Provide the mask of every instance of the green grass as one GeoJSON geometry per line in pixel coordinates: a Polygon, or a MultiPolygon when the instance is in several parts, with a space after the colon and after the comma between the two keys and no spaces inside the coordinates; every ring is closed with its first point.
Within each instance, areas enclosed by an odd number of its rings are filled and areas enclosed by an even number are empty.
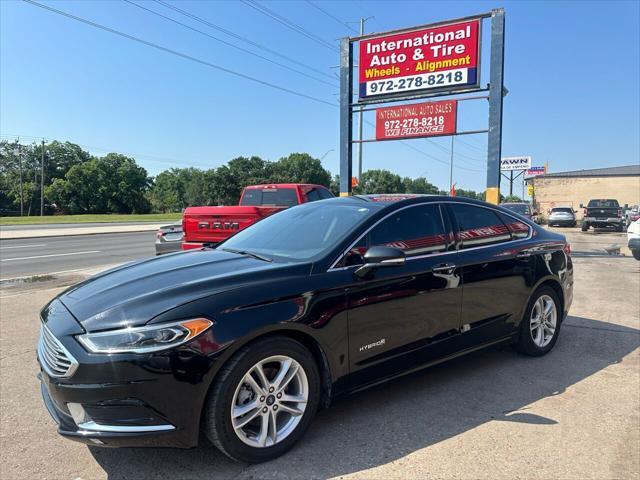
{"type": "Polygon", "coordinates": [[[0,217],[0,225],[19,225],[42,224],[73,223],[113,222],[139,222],[143,221],[160,222],[181,220],[181,213],[169,213],[167,214],[133,214],[129,215],[123,214],[98,214],[76,215],[34,216],[12,217],[0,217]]]}

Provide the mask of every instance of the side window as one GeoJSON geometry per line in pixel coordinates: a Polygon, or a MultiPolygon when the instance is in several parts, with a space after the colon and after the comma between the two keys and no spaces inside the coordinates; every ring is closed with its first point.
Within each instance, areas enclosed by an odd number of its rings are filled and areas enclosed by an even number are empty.
{"type": "Polygon", "coordinates": [[[328,190],[324,188],[319,188],[318,191],[321,199],[325,199],[334,198],[333,194],[328,190]]]}
{"type": "Polygon", "coordinates": [[[509,230],[495,212],[490,209],[466,204],[459,204],[453,203],[451,207],[459,227],[458,237],[461,242],[463,249],[506,242],[511,240],[511,234],[509,230]]]}
{"type": "Polygon", "coordinates": [[[523,222],[515,218],[500,212],[499,215],[504,224],[507,226],[510,232],[513,239],[519,239],[528,237],[530,233],[530,226],[523,222]]]}
{"type": "Polygon", "coordinates": [[[306,192],[306,197],[308,202],[311,202],[316,201],[321,199],[320,195],[319,194],[318,189],[314,188],[306,192]]]}
{"type": "Polygon", "coordinates": [[[443,224],[439,204],[428,204],[407,208],[391,215],[373,229],[369,234],[369,246],[392,246],[404,250],[408,256],[421,255],[447,251],[447,236],[443,224]]]}

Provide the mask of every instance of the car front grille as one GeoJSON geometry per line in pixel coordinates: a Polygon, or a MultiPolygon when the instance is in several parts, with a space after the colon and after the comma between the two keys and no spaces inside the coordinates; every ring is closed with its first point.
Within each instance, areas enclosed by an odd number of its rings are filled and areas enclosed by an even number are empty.
{"type": "Polygon", "coordinates": [[[78,367],[78,363],[75,359],[56,337],[50,332],[46,325],[42,324],[40,334],[38,345],[38,357],[43,368],[49,376],[60,378],[71,377],[78,367]]]}

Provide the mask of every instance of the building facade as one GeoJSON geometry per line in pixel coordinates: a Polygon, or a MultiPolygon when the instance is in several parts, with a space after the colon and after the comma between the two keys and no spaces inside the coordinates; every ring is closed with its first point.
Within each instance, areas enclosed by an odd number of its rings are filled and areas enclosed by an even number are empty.
{"type": "Polygon", "coordinates": [[[640,205],[640,165],[625,166],[553,173],[546,174],[531,178],[527,181],[534,186],[534,203],[538,211],[543,215],[547,216],[552,207],[571,207],[577,211],[576,217],[581,220],[583,213],[580,204],[587,204],[589,200],[600,198],[617,199],[621,206],[627,205],[640,205]]]}

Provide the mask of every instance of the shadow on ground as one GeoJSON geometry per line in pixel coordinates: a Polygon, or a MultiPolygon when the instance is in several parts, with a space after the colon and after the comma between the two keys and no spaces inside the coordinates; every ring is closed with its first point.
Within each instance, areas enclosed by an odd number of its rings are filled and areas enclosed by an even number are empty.
{"type": "Polygon", "coordinates": [[[617,363],[640,346],[640,330],[570,315],[563,325],[560,338],[554,350],[545,357],[531,358],[518,355],[508,347],[493,348],[416,373],[338,401],[328,410],[319,413],[309,431],[299,444],[287,454],[269,463],[251,466],[233,463],[203,440],[200,447],[190,450],[164,449],[105,449],[90,447],[92,454],[111,479],[130,478],[170,478],[174,476],[197,479],[231,478],[236,476],[278,478],[302,477],[324,478],[343,475],[382,465],[492,421],[514,422],[544,426],[556,424],[557,420],[527,412],[527,405],[546,397],[560,394],[573,385],[609,366],[617,363]]]}

